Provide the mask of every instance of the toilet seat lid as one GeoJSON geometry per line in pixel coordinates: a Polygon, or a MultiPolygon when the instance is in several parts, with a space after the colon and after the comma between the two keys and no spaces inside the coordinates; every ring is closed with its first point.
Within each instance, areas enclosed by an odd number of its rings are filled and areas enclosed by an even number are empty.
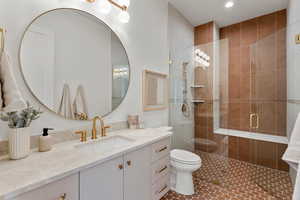
{"type": "Polygon", "coordinates": [[[200,164],[201,162],[201,157],[191,152],[183,150],[177,149],[175,149],[171,151],[171,160],[176,161],[181,163],[192,164],[200,164]]]}

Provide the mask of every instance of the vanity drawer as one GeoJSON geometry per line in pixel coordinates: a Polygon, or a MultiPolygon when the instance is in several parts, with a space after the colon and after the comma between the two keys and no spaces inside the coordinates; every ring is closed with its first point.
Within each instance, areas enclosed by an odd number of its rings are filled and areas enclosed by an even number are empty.
{"type": "Polygon", "coordinates": [[[169,156],[166,157],[158,161],[154,164],[152,166],[152,183],[154,183],[163,177],[164,177],[170,173],[170,160],[169,156]]]}
{"type": "Polygon", "coordinates": [[[76,174],[46,185],[42,187],[32,191],[23,194],[15,198],[9,199],[12,200],[79,200],[79,176],[80,175],[76,174]]]}
{"type": "Polygon", "coordinates": [[[166,175],[157,182],[154,185],[153,183],[152,190],[152,200],[160,200],[170,189],[170,176],[168,175],[166,175]]]}
{"type": "Polygon", "coordinates": [[[169,156],[170,150],[170,145],[171,143],[169,138],[164,140],[163,140],[152,145],[152,161],[156,161],[166,156],[169,156]]]}

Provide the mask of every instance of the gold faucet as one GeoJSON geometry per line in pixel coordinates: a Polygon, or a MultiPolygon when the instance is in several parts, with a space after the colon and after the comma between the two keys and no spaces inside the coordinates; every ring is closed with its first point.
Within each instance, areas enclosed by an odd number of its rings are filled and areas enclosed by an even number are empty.
{"type": "Polygon", "coordinates": [[[97,140],[97,128],[96,124],[97,120],[99,120],[101,124],[100,133],[101,137],[105,137],[106,135],[106,129],[111,128],[111,126],[105,126],[104,123],[103,118],[99,116],[95,116],[97,117],[94,117],[93,122],[92,137],[91,139],[95,140],[96,138],[97,140]]]}

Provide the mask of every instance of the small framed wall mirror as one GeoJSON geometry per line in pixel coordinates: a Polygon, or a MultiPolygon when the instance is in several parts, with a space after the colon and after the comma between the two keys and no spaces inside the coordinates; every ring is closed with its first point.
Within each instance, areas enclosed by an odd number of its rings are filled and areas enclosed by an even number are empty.
{"type": "Polygon", "coordinates": [[[148,70],[144,70],[143,75],[143,107],[144,111],[162,110],[167,109],[168,105],[168,76],[165,74],[163,74],[156,72],[148,70]]]}

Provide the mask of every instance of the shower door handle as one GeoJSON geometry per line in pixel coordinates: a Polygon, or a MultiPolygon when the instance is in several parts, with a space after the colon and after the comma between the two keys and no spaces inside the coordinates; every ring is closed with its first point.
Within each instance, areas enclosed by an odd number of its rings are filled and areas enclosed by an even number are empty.
{"type": "Polygon", "coordinates": [[[252,112],[250,115],[250,128],[252,129],[256,127],[253,127],[253,119],[255,116],[254,112],[253,114],[252,112]]]}
{"type": "Polygon", "coordinates": [[[258,129],[259,127],[259,115],[255,113],[251,113],[250,116],[250,128],[253,129],[258,129]],[[255,125],[257,126],[252,125],[254,124],[254,117],[256,120],[256,124],[255,125]]]}
{"type": "Polygon", "coordinates": [[[256,127],[254,128],[259,129],[259,127],[260,119],[258,114],[254,114],[256,115],[256,127]]]}

